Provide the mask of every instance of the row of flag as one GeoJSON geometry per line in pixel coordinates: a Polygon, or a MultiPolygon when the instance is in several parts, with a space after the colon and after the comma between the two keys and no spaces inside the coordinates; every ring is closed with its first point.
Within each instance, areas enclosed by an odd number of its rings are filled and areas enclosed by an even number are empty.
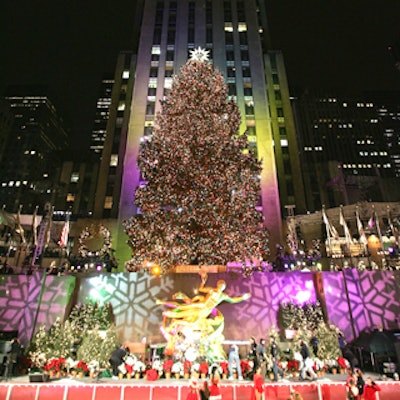
{"type": "MultiPolygon", "coordinates": [[[[26,243],[25,232],[21,222],[21,218],[22,204],[18,210],[15,218],[14,215],[5,211],[4,205],[0,211],[0,225],[4,225],[9,227],[12,229],[20,236],[22,245],[26,243]]],[[[64,248],[68,246],[68,240],[70,232],[70,225],[69,216],[68,214],[61,232],[59,243],[60,248],[64,248]]],[[[32,215],[32,227],[33,239],[32,241],[34,246],[37,246],[38,242],[37,229],[39,225],[37,222],[37,217],[38,207],[37,205],[32,215]]],[[[48,245],[50,241],[52,224],[53,222],[51,216],[50,216],[48,225],[46,230],[45,239],[45,245],[48,245]]]]}
{"type": "MultiPolygon", "coordinates": [[[[372,213],[367,225],[369,230],[375,230],[378,236],[381,243],[382,243],[382,233],[380,225],[378,216],[374,206],[372,208],[372,213]]],[[[328,239],[332,239],[339,240],[339,235],[335,227],[329,221],[323,206],[322,211],[322,218],[325,225],[328,239]]],[[[367,236],[364,227],[363,223],[360,218],[358,207],[356,207],[356,221],[360,244],[367,245],[367,236]]],[[[345,238],[347,243],[350,244],[352,241],[352,236],[344,216],[343,209],[343,206],[340,207],[339,223],[343,228],[345,238]]],[[[388,208],[388,223],[396,243],[397,245],[398,239],[398,233],[396,228],[393,223],[390,213],[388,208]]]]}

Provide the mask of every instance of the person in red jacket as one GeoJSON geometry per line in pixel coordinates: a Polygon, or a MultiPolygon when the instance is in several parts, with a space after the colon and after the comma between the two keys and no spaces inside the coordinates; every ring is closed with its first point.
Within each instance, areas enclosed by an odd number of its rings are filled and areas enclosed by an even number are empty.
{"type": "Polygon", "coordinates": [[[200,396],[198,384],[196,379],[192,379],[190,382],[190,390],[186,398],[186,400],[200,400],[200,396]]]}
{"type": "Polygon", "coordinates": [[[220,379],[219,375],[217,371],[217,368],[213,368],[213,369],[210,376],[210,382],[209,391],[210,393],[209,400],[222,400],[222,396],[220,392],[220,386],[219,388],[220,379]]]}
{"type": "Polygon", "coordinates": [[[251,393],[251,400],[261,400],[263,395],[264,387],[264,383],[262,373],[262,367],[258,366],[253,376],[253,381],[254,385],[253,389],[251,393]]]}
{"type": "Polygon", "coordinates": [[[373,381],[372,381],[371,377],[367,377],[366,382],[365,380],[364,390],[363,394],[364,400],[375,400],[377,399],[376,394],[376,392],[381,391],[381,388],[373,381]]]}

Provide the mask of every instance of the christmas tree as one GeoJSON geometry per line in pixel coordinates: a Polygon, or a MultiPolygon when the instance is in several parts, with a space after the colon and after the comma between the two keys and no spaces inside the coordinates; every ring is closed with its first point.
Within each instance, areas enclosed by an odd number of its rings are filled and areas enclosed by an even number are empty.
{"type": "Polygon", "coordinates": [[[136,189],[135,202],[141,213],[124,222],[129,244],[132,249],[132,259],[126,263],[127,271],[137,271],[149,262],[160,267],[164,273],[173,266],[182,264],[225,265],[228,261],[264,260],[268,252],[267,234],[262,215],[256,208],[260,187],[261,164],[247,148],[247,136],[239,134],[240,115],[237,105],[228,98],[228,92],[222,74],[208,63],[206,51],[197,49],[192,52],[192,58],[181,68],[179,76],[174,76],[172,88],[155,120],[154,130],[151,136],[144,136],[137,161],[145,183],[136,189]]]}

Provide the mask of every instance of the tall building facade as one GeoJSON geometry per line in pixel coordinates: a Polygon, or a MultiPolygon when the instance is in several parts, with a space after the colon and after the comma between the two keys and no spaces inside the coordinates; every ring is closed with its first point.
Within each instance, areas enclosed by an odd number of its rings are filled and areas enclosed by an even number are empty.
{"type": "Polygon", "coordinates": [[[6,91],[5,99],[10,105],[14,120],[11,128],[5,140],[3,156],[0,165],[1,186],[0,193],[0,204],[4,205],[9,212],[16,212],[21,205],[25,213],[32,213],[37,205],[42,205],[48,202],[53,202],[58,185],[58,176],[61,165],[60,158],[61,152],[68,148],[68,140],[63,122],[46,93],[46,88],[39,86],[10,86],[6,91]]]}
{"type": "Polygon", "coordinates": [[[115,71],[114,82],[112,89],[110,105],[103,150],[102,150],[94,208],[93,214],[96,219],[107,218],[119,219],[119,203],[122,179],[123,174],[128,172],[124,164],[129,121],[135,77],[135,71],[134,67],[136,59],[132,52],[121,52],[118,57],[115,71]]]}
{"type": "Polygon", "coordinates": [[[300,213],[305,211],[304,192],[299,157],[285,69],[282,54],[272,49],[269,40],[266,9],[263,1],[249,0],[181,0],[175,1],[146,0],[139,2],[140,26],[137,47],[129,71],[121,67],[120,60],[115,79],[121,81],[123,74],[132,74],[128,78],[130,99],[125,99],[124,110],[118,110],[117,105],[121,102],[117,98],[120,84],[116,84],[113,102],[110,113],[110,120],[117,119],[111,114],[121,112],[122,131],[117,141],[111,132],[116,125],[111,122],[107,129],[107,135],[101,163],[95,215],[99,217],[111,215],[123,220],[139,213],[134,202],[135,190],[142,181],[137,163],[140,142],[143,136],[152,134],[155,114],[160,110],[160,102],[168,93],[174,74],[179,74],[180,67],[188,60],[191,50],[200,47],[209,51],[210,61],[224,76],[229,89],[229,96],[237,102],[241,115],[240,133],[247,131],[249,138],[249,148],[262,162],[261,190],[259,205],[271,234],[271,243],[282,242],[282,211],[287,204],[293,204],[300,213]],[[108,174],[113,157],[117,163],[114,168],[115,174],[108,174]],[[111,148],[118,146],[118,154],[111,148]],[[110,183],[115,186],[111,190],[110,183]]]}
{"type": "Polygon", "coordinates": [[[397,188],[398,184],[399,132],[399,107],[393,99],[394,94],[372,93],[361,95],[357,97],[349,97],[307,92],[295,99],[293,105],[301,152],[304,184],[306,188],[307,209],[312,212],[321,210],[322,205],[329,208],[353,204],[364,201],[387,202],[399,200],[397,188]]]}
{"type": "Polygon", "coordinates": [[[91,137],[90,150],[100,158],[103,149],[107,131],[107,125],[109,117],[109,112],[112,100],[112,91],[115,81],[112,75],[105,74],[101,82],[98,99],[97,99],[95,115],[91,137]]]}
{"type": "Polygon", "coordinates": [[[14,119],[14,117],[11,111],[11,107],[9,103],[4,99],[0,99],[0,162],[1,164],[6,148],[7,138],[9,137],[14,119]]]}

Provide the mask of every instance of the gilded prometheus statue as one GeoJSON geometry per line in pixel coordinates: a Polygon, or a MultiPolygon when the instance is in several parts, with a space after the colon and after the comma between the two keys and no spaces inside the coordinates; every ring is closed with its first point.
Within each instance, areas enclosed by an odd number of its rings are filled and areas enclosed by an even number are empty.
{"type": "Polygon", "coordinates": [[[167,341],[166,353],[171,355],[182,356],[190,349],[190,355],[198,357],[204,357],[211,360],[218,359],[225,359],[226,357],[222,348],[224,324],[224,316],[216,307],[223,302],[236,303],[249,299],[252,296],[248,293],[237,297],[232,297],[224,293],[226,286],[226,282],[222,280],[218,281],[216,287],[209,287],[205,286],[207,279],[207,273],[200,273],[201,277],[201,283],[198,290],[200,294],[191,298],[182,292],[175,293],[171,301],[165,301],[157,299],[156,303],[170,308],[163,312],[163,321],[161,330],[167,341]]]}

